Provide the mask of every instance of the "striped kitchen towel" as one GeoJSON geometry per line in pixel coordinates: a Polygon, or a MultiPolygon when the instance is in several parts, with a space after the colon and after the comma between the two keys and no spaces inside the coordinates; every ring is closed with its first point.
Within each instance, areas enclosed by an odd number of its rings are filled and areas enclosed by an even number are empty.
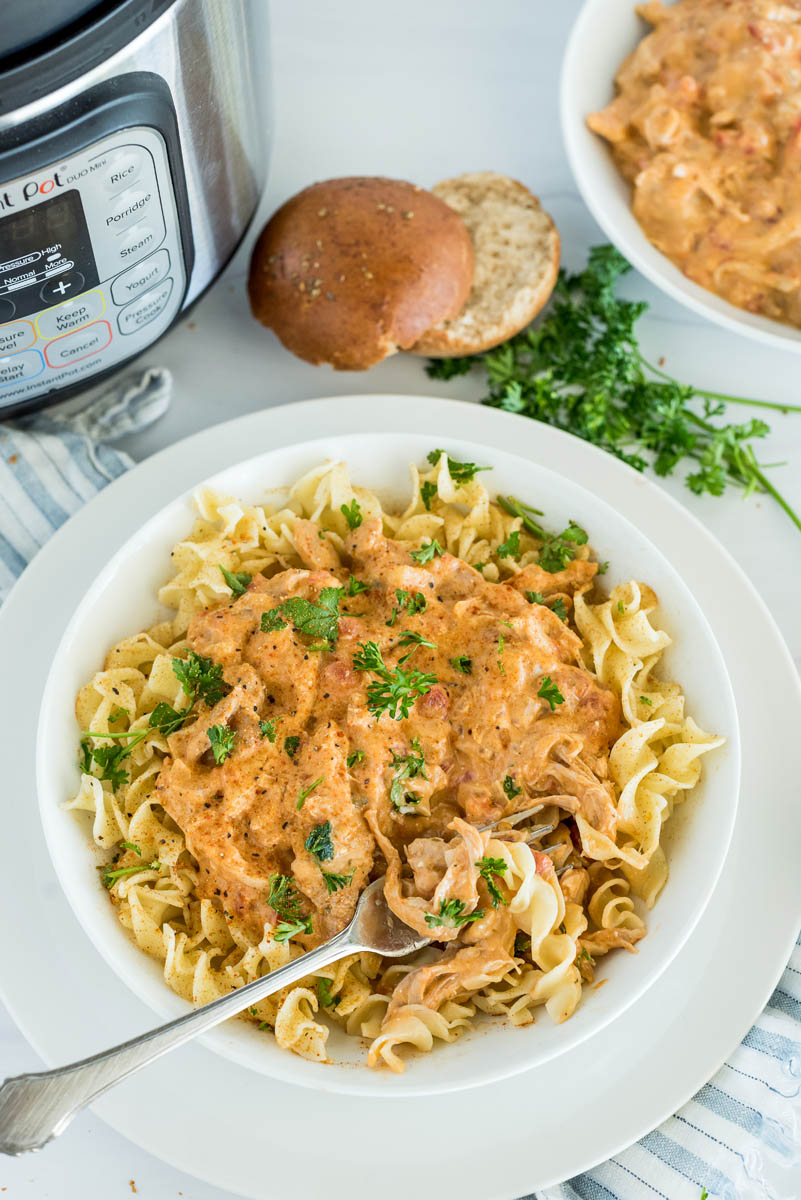
{"type": "MultiPolygon", "coordinates": [[[[705,1190],[710,1200],[801,1200],[801,937],[787,968],[764,1013],[717,1075],[677,1114],[633,1146],[597,1168],[560,1185],[536,1193],[536,1200],[700,1200],[705,1190]]],[[[0,427],[0,601],[28,562],[59,525],[110,481],[132,465],[129,456],[105,444],[155,421],[169,406],[171,383],[168,371],[150,369],[119,380],[76,411],[54,410],[0,427]]]]}
{"type": "Polygon", "coordinates": [[[0,604],[27,563],[62,523],[109,482],[133,465],[129,455],[106,444],[130,433],[141,431],[160,417],[169,407],[172,385],[171,375],[166,369],[148,368],[127,374],[84,395],[77,410],[74,401],[0,426],[0,604]]]}

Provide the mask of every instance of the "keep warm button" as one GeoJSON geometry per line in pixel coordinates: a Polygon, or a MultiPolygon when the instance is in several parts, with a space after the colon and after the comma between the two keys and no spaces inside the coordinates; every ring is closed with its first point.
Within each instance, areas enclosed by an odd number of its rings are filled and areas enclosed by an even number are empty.
{"type": "Polygon", "coordinates": [[[102,320],[49,342],[45,347],[45,358],[49,366],[56,368],[62,368],[89,357],[104,349],[112,341],[112,332],[108,321],[102,320]]]}
{"type": "Polygon", "coordinates": [[[118,314],[118,325],[121,333],[126,335],[134,333],[139,329],[153,321],[165,310],[173,288],[173,278],[168,278],[161,283],[140,296],[132,302],[118,314]]]}

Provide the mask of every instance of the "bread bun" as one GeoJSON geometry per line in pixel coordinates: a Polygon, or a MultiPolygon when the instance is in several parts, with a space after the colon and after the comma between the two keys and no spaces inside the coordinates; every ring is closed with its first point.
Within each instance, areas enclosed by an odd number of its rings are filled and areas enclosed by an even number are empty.
{"type": "Polygon", "coordinates": [[[471,235],[475,256],[474,284],[464,309],[455,317],[441,320],[411,348],[414,353],[434,357],[475,354],[495,346],[521,330],[539,313],[551,294],[558,275],[560,240],[553,222],[532,193],[516,180],[491,172],[477,172],[444,181],[433,188],[433,193],[447,203],[462,219],[471,235]]]}
{"type": "Polygon", "coordinates": [[[259,237],[252,255],[248,287],[252,311],[258,320],[273,330],[288,349],[311,364],[329,363],[339,370],[364,370],[398,350],[412,346],[428,328],[458,315],[470,293],[474,269],[472,241],[462,220],[443,200],[408,182],[376,177],[351,177],[315,183],[289,200],[274,214],[259,237]]]}

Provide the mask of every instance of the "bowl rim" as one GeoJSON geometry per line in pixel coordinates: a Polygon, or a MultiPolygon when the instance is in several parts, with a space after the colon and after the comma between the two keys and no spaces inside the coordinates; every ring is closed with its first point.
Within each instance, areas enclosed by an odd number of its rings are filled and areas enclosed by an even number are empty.
{"type": "MultiPolygon", "coordinates": [[[[801,353],[801,329],[737,307],[711,291],[690,280],[670,259],[649,242],[630,210],[626,205],[627,227],[622,226],[616,211],[599,199],[599,190],[595,185],[599,172],[587,149],[601,140],[586,127],[587,111],[578,111],[576,79],[587,74],[587,46],[597,44],[596,27],[620,20],[638,20],[633,0],[586,0],[571,29],[562,62],[559,85],[560,125],[567,158],[581,198],[606,236],[640,273],[663,292],[693,312],[728,330],[781,350],[801,353]]],[[[604,143],[606,166],[603,173],[608,178],[622,179],[604,143]]],[[[613,87],[614,75],[623,59],[637,43],[618,52],[609,75],[609,89],[613,87]]]]}
{"type": "MultiPolygon", "coordinates": [[[[365,437],[407,441],[423,438],[431,445],[429,431],[361,428],[315,438],[287,442],[221,469],[180,493],[155,513],[128,538],[90,584],[64,630],[44,688],[37,732],[36,771],[40,815],[50,856],[59,882],[79,923],[110,967],[151,1010],[167,1019],[183,1015],[193,1007],[170,990],[161,977],[152,975],[153,962],[116,923],[114,937],[108,937],[95,919],[90,870],[76,890],[66,881],[61,861],[63,849],[54,828],[64,795],[48,781],[49,724],[58,717],[49,702],[62,653],[113,581],[121,563],[133,549],[150,541],[152,532],[176,518],[190,523],[192,497],[198,488],[219,486],[233,491],[230,477],[272,457],[314,448],[318,460],[325,456],[324,446],[365,437]],[[132,962],[136,963],[133,975],[128,971],[132,962]]],[[[727,730],[727,753],[733,785],[715,867],[704,877],[704,888],[689,920],[657,966],[641,977],[609,1014],[602,1014],[591,1028],[579,1031],[550,1050],[508,1057],[506,1064],[474,1071],[470,1080],[442,1080],[417,1084],[412,1070],[402,1077],[406,1086],[398,1088],[396,1075],[386,1081],[383,1076],[364,1068],[357,1073],[344,1063],[332,1087],[332,1071],[280,1050],[276,1061],[254,1061],[251,1052],[225,1038],[225,1025],[204,1034],[202,1040],[218,1054],[271,1077],[291,1083],[334,1092],[399,1098],[465,1089],[501,1080],[562,1054],[621,1016],[664,972],[689,938],[715,890],[726,859],[738,811],[740,778],[740,735],[737,708],[726,664],[705,613],[696,604],[677,567],[670,563],[651,539],[640,535],[692,602],[700,637],[718,662],[726,695],[721,701],[721,726],[727,730]],[[298,1069],[312,1066],[313,1075],[298,1069]]],[[[484,445],[458,435],[449,439],[458,452],[482,452],[512,458],[586,494],[598,508],[600,524],[604,509],[611,511],[620,522],[637,530],[629,518],[575,480],[532,457],[493,443],[484,445]]],[[[87,867],[91,862],[91,849],[86,845],[87,867]]],[[[245,482],[245,493],[253,486],[245,482]]]]}

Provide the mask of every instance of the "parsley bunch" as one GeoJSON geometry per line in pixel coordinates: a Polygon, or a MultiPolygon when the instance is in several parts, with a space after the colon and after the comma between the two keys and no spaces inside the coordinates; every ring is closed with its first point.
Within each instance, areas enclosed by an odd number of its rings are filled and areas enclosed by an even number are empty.
{"type": "Polygon", "coordinates": [[[743,403],[783,411],[801,411],[800,407],[719,394],[682,384],[647,362],[640,352],[634,328],[648,304],[616,297],[617,280],[631,269],[629,263],[613,246],[594,246],[584,271],[571,275],[561,270],[551,307],[542,321],[482,355],[432,361],[426,369],[431,377],[446,380],[468,372],[476,364],[486,372],[490,392],[482,403],[511,412],[526,415],[567,431],[603,449],[640,471],[649,466],[660,476],[670,475],[683,460],[693,466],[684,479],[692,493],[719,496],[731,485],[742,487],[747,495],[759,490],[771,494],[801,531],[801,519],[764,474],[754,452],[753,441],[768,434],[770,428],[759,418],[740,423],[716,423],[728,403],[743,403]]]}

